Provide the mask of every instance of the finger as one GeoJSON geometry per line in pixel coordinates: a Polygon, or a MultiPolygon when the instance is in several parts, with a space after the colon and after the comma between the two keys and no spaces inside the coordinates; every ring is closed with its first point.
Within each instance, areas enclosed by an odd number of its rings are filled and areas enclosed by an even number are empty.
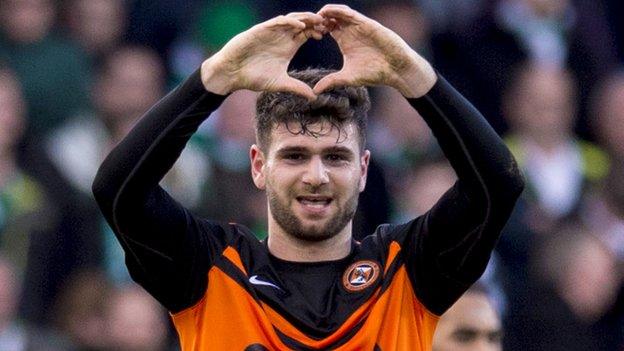
{"type": "Polygon", "coordinates": [[[320,40],[323,38],[324,32],[313,29],[307,29],[302,31],[296,32],[293,36],[294,41],[300,45],[301,45],[307,41],[308,39],[312,38],[316,40],[320,40]]]}
{"type": "Polygon", "coordinates": [[[329,31],[329,30],[325,25],[321,24],[322,25],[316,25],[314,26],[314,30],[324,35],[325,33],[326,35],[329,31]]]}
{"type": "Polygon", "coordinates": [[[283,16],[283,15],[274,18],[268,21],[267,24],[269,28],[284,27],[289,27],[296,30],[301,30],[305,29],[307,25],[303,22],[291,17],[283,16]]]}
{"type": "Polygon", "coordinates": [[[325,18],[334,18],[343,21],[351,23],[357,22],[357,20],[360,15],[358,12],[352,9],[345,5],[337,5],[329,4],[331,5],[326,5],[320,10],[319,10],[318,14],[325,18]]]}
{"type": "Polygon", "coordinates": [[[338,23],[336,19],[332,18],[325,18],[323,24],[326,30],[324,33],[332,32],[338,28],[338,23]]]}
{"type": "Polygon", "coordinates": [[[301,81],[291,77],[287,76],[283,81],[281,85],[277,87],[277,90],[282,91],[287,91],[304,97],[310,101],[316,100],[317,96],[309,85],[301,81]]]}
{"type": "Polygon", "coordinates": [[[310,12],[292,12],[294,13],[290,13],[285,17],[293,18],[302,22],[306,23],[307,27],[312,27],[316,25],[322,24],[324,20],[324,18],[318,14],[310,12]]]}
{"type": "Polygon", "coordinates": [[[324,32],[317,30],[307,30],[306,29],[305,34],[307,38],[312,38],[316,40],[321,40],[323,37],[324,32]]]}
{"type": "Polygon", "coordinates": [[[343,86],[348,85],[351,80],[349,76],[343,71],[339,71],[328,75],[319,80],[313,88],[313,92],[318,95],[323,92],[331,89],[338,86],[343,86]]]}

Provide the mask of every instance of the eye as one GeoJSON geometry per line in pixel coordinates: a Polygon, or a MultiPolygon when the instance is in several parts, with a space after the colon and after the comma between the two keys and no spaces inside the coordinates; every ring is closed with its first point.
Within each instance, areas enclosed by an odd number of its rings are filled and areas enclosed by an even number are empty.
{"type": "Polygon", "coordinates": [[[292,152],[294,153],[287,153],[282,156],[283,159],[290,162],[298,162],[302,161],[306,159],[306,155],[302,153],[296,152],[292,152]]]}
{"type": "Polygon", "coordinates": [[[348,155],[347,154],[339,153],[332,153],[325,155],[325,161],[332,165],[341,165],[349,161],[350,159],[348,155]]]}
{"type": "Polygon", "coordinates": [[[452,334],[453,339],[454,339],[458,342],[463,344],[470,343],[474,342],[477,338],[478,337],[478,333],[476,331],[472,330],[465,329],[461,329],[456,331],[452,334]]]}
{"type": "Polygon", "coordinates": [[[491,343],[500,343],[502,340],[502,332],[500,331],[496,331],[488,334],[488,341],[491,343]]]}
{"type": "Polygon", "coordinates": [[[326,160],[327,159],[330,161],[339,161],[346,160],[346,159],[343,155],[335,154],[330,154],[326,156],[326,160]]]}

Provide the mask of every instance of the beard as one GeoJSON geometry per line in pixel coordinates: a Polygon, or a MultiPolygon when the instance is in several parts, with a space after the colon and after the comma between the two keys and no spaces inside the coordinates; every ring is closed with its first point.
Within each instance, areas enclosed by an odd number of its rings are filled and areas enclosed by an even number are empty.
{"type": "MultiPolygon", "coordinates": [[[[359,192],[355,191],[351,194],[342,207],[338,205],[337,212],[330,218],[326,220],[324,224],[320,223],[306,226],[302,222],[288,205],[287,200],[280,199],[278,195],[267,187],[267,196],[272,217],[286,233],[300,240],[314,242],[324,241],[337,235],[354,217],[357,208],[359,196],[359,192]]],[[[293,201],[297,201],[294,195],[290,196],[293,201]]],[[[334,198],[332,202],[337,201],[334,198]]]]}

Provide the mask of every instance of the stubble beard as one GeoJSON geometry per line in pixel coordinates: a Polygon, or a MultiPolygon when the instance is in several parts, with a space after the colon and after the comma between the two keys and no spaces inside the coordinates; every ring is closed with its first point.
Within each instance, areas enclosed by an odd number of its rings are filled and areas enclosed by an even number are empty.
{"type": "MultiPolygon", "coordinates": [[[[332,238],[342,231],[345,227],[354,217],[357,208],[359,196],[359,192],[354,191],[347,200],[343,206],[338,206],[337,212],[323,224],[305,226],[289,207],[286,201],[282,201],[275,192],[267,188],[267,196],[272,217],[284,231],[286,233],[300,240],[314,242],[320,242],[332,238]]],[[[289,196],[293,201],[297,201],[293,196],[289,196]]]]}

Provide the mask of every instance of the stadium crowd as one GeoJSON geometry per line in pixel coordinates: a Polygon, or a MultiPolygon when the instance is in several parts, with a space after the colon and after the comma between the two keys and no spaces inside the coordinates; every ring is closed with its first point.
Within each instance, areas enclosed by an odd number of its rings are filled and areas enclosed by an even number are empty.
{"type": "MultiPolygon", "coordinates": [[[[177,350],[176,339],[166,312],[149,295],[132,283],[124,265],[123,253],[91,196],[91,183],[103,158],[151,105],[198,67],[203,60],[239,32],[269,17],[294,11],[317,11],[325,1],[177,0],[1,0],[0,5],[0,351],[27,350],[177,350]]],[[[614,0],[354,0],[345,2],[390,28],[431,61],[436,69],[471,100],[509,144],[525,176],[527,188],[508,222],[482,281],[501,321],[503,350],[624,350],[624,22],[624,3],[614,0]]],[[[381,223],[403,221],[426,212],[455,181],[455,176],[426,125],[397,91],[372,87],[373,106],[369,118],[369,147],[373,152],[367,189],[361,196],[354,228],[356,238],[370,233],[381,223]]],[[[254,188],[250,175],[248,151],[255,138],[252,125],[256,92],[234,92],[196,134],[162,184],[177,200],[201,216],[243,224],[266,236],[265,194],[254,188]]],[[[331,38],[305,44],[292,61],[291,68],[324,67],[339,69],[343,58],[331,38]]]]}

